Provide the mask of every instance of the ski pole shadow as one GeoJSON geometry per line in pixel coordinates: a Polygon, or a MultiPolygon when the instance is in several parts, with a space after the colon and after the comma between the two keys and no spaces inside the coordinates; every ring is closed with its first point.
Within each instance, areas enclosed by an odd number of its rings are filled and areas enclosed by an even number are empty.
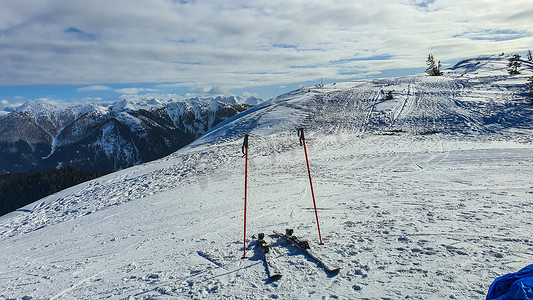
{"type": "Polygon", "coordinates": [[[261,250],[259,249],[257,240],[255,239],[249,244],[249,248],[247,250],[249,251],[253,249],[253,255],[250,257],[248,257],[248,260],[253,261],[259,261],[259,260],[263,261],[262,256],[261,250]]]}
{"type": "Polygon", "coordinates": [[[324,269],[327,274],[327,277],[330,278],[336,277],[340,272],[340,269],[338,269],[333,271],[329,271],[324,269]]]}
{"type": "Polygon", "coordinates": [[[277,283],[277,281],[278,281],[283,277],[281,276],[277,276],[273,277],[270,277],[265,280],[265,284],[270,285],[277,283]]]}

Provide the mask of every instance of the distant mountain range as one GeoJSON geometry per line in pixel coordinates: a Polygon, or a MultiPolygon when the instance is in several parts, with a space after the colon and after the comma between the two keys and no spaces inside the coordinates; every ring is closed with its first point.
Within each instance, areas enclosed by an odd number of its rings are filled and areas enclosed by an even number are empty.
{"type": "Polygon", "coordinates": [[[218,123],[251,107],[248,103],[256,104],[262,101],[256,98],[219,97],[204,99],[170,100],[144,99],[140,101],[123,100],[109,105],[90,104],[71,107],[66,107],[50,101],[41,100],[27,102],[13,111],[0,113],[0,173],[13,173],[66,166],[71,166],[85,171],[100,172],[113,171],[162,157],[171,153],[190,143],[218,123]]]}

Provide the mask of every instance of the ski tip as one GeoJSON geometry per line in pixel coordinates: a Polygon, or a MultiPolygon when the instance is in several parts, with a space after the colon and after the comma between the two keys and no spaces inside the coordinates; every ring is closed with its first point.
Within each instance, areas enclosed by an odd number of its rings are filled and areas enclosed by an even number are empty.
{"type": "Polygon", "coordinates": [[[270,276],[269,275],[269,279],[273,280],[277,280],[281,278],[283,275],[281,274],[274,274],[270,276]]]}

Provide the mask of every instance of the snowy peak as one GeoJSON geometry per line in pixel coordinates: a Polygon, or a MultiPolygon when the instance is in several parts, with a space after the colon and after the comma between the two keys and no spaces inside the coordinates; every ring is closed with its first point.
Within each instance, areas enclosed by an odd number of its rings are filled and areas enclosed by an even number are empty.
{"type": "Polygon", "coordinates": [[[126,111],[130,110],[133,111],[138,110],[138,107],[136,103],[132,101],[126,100],[125,99],[117,102],[115,102],[111,105],[116,109],[120,111],[126,111]]]}
{"type": "MultiPolygon", "coordinates": [[[[132,99],[125,99],[112,103],[112,107],[117,110],[124,111],[149,110],[164,108],[165,104],[177,101],[173,99],[169,99],[168,101],[160,100],[153,98],[136,100],[132,99]]],[[[187,101],[185,100],[178,100],[180,101],[187,101]]]]}
{"type": "Polygon", "coordinates": [[[31,101],[27,102],[15,110],[14,113],[25,115],[33,119],[36,125],[42,129],[53,138],[57,137],[57,136],[63,128],[73,121],[76,116],[74,111],[72,109],[60,106],[51,101],[41,100],[36,101],[31,101]]]}
{"type": "Polygon", "coordinates": [[[47,114],[64,111],[66,109],[62,107],[49,100],[39,99],[41,100],[29,101],[23,104],[13,111],[20,113],[25,113],[34,115],[41,114],[47,114]]]}

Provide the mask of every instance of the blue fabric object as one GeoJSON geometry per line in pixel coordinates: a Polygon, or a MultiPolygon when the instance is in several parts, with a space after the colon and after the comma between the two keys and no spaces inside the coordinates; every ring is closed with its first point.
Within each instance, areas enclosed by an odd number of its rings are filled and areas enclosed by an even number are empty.
{"type": "Polygon", "coordinates": [[[530,265],[517,272],[505,275],[498,278],[491,284],[486,299],[489,300],[533,300],[533,265],[530,265]]]}

